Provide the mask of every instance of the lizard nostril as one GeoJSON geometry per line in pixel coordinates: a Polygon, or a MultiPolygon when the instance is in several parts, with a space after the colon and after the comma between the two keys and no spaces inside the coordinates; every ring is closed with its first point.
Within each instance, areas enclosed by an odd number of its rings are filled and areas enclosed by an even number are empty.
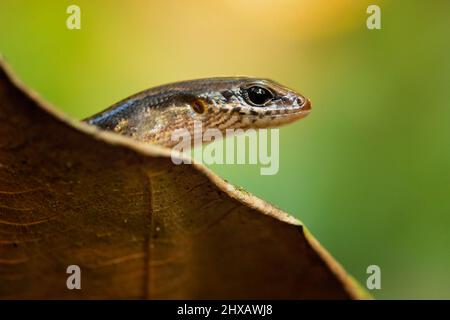
{"type": "Polygon", "coordinates": [[[311,103],[308,98],[307,100],[306,98],[304,99],[298,98],[298,104],[301,105],[302,110],[310,110],[311,108],[311,103]]]}

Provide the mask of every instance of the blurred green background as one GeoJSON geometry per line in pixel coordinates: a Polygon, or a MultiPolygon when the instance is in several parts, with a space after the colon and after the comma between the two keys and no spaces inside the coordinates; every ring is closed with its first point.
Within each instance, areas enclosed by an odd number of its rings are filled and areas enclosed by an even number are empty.
{"type": "Polygon", "coordinates": [[[0,0],[0,51],[25,83],[66,113],[76,118],[86,117],[135,92],[160,84],[190,78],[239,74],[272,78],[307,95],[313,101],[313,112],[306,119],[281,129],[280,170],[276,176],[260,176],[258,166],[216,165],[212,167],[219,175],[276,205],[300,219],[347,270],[365,285],[367,265],[380,265],[382,274],[382,289],[371,291],[376,298],[450,298],[450,37],[450,1],[346,1],[314,0],[132,1],[93,0],[61,1],[33,1],[0,0]],[[382,12],[382,30],[366,29],[366,9],[369,4],[380,4],[382,12]],[[81,6],[81,30],[67,30],[66,25],[66,9],[71,3],[81,6]]]}

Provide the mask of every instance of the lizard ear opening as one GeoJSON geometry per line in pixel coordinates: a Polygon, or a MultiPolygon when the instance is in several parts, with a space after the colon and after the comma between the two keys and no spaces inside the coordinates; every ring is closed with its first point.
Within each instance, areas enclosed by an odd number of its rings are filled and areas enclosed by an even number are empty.
{"type": "Polygon", "coordinates": [[[191,106],[195,113],[202,114],[206,113],[207,109],[207,105],[205,101],[202,99],[197,98],[193,100],[190,103],[191,106]]]}
{"type": "Polygon", "coordinates": [[[172,97],[174,103],[182,103],[185,105],[189,105],[189,106],[195,113],[199,114],[203,114],[207,112],[208,110],[208,102],[203,98],[194,95],[188,94],[180,94],[182,95],[177,95],[173,97],[172,97]]]}

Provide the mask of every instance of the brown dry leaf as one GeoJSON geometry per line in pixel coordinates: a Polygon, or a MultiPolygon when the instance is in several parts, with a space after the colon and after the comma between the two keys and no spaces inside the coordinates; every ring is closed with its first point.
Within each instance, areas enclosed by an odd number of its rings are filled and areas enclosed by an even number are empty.
{"type": "Polygon", "coordinates": [[[201,165],[174,165],[170,158],[170,151],[161,147],[144,145],[114,134],[101,132],[60,115],[15,80],[2,61],[0,72],[0,298],[84,298],[212,299],[245,298],[262,299],[366,298],[365,294],[298,221],[250,194],[237,190],[201,165]],[[78,265],[81,269],[81,290],[68,290],[66,285],[68,265],[78,265]]]}

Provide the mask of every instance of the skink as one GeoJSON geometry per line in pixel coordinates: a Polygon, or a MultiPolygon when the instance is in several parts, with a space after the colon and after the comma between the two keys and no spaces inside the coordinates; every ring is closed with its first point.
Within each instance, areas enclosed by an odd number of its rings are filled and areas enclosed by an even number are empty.
{"type": "Polygon", "coordinates": [[[109,108],[84,120],[86,123],[96,126],[101,129],[115,132],[144,142],[157,144],[172,148],[175,143],[171,138],[176,129],[187,129],[192,135],[195,123],[201,123],[202,129],[217,129],[224,133],[228,129],[268,128],[275,127],[295,121],[306,116],[310,112],[311,104],[307,98],[271,80],[245,77],[217,77],[179,82],[156,87],[144,91],[131,96],[115,104],[109,108]]]}

